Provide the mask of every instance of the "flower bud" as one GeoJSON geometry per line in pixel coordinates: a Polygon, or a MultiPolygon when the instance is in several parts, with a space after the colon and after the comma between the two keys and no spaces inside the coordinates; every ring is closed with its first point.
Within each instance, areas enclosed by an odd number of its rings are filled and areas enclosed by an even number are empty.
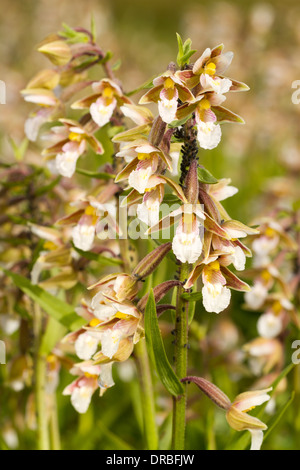
{"type": "Polygon", "coordinates": [[[55,88],[58,84],[60,80],[60,75],[55,70],[49,69],[44,69],[34,76],[30,81],[27,86],[27,89],[36,89],[45,88],[51,90],[55,88]]]}
{"type": "Polygon", "coordinates": [[[64,65],[68,63],[72,58],[72,54],[70,48],[67,43],[63,41],[58,40],[45,44],[38,48],[38,51],[46,55],[49,59],[54,65],[64,65]]]}
{"type": "Polygon", "coordinates": [[[231,405],[230,401],[226,394],[222,392],[219,388],[207,380],[201,377],[189,376],[182,379],[181,382],[192,382],[196,384],[200,389],[204,393],[219,407],[227,411],[231,405]]]}
{"type": "Polygon", "coordinates": [[[197,160],[192,160],[185,181],[185,187],[186,185],[185,194],[188,202],[192,204],[196,204],[198,201],[199,186],[198,179],[197,169],[198,163],[197,165],[197,160]]]}
{"type": "Polygon", "coordinates": [[[172,245],[169,241],[167,243],[160,245],[140,261],[140,262],[133,271],[133,275],[138,278],[142,279],[146,277],[152,273],[170,250],[172,245]]]}
{"type": "Polygon", "coordinates": [[[161,142],[163,138],[165,131],[166,127],[166,123],[162,120],[160,116],[159,116],[154,120],[150,133],[149,138],[149,142],[154,146],[158,146],[161,142]]]}
{"type": "MultiPolygon", "coordinates": [[[[157,303],[166,295],[169,290],[176,286],[181,285],[181,282],[176,280],[170,280],[162,283],[153,288],[153,292],[155,300],[156,304],[157,303]]],[[[137,306],[143,312],[145,308],[149,297],[149,293],[148,293],[142,297],[137,306]]]]}

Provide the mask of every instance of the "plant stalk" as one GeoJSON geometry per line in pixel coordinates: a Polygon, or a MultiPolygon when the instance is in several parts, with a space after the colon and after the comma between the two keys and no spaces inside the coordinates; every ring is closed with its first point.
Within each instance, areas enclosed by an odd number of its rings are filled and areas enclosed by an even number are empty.
{"type": "Polygon", "coordinates": [[[47,408],[46,403],[46,355],[41,354],[40,348],[42,335],[42,313],[38,304],[34,302],[34,324],[35,346],[35,394],[36,408],[37,422],[38,444],[38,450],[49,450],[50,448],[48,424],[47,408]]]}
{"type": "Polygon", "coordinates": [[[155,418],[155,410],[154,393],[149,361],[146,346],[145,339],[141,339],[135,346],[135,354],[138,371],[139,382],[141,395],[141,402],[143,415],[144,431],[144,435],[148,450],[158,450],[158,436],[155,418]]]}
{"type": "MultiPolygon", "coordinates": [[[[182,286],[178,286],[177,291],[175,329],[175,349],[174,353],[175,365],[175,369],[179,380],[187,376],[188,344],[188,302],[181,297],[184,290],[182,286]]],[[[183,384],[184,389],[184,393],[180,396],[173,398],[173,420],[172,443],[172,450],[184,450],[185,444],[186,411],[186,384],[183,384]]],[[[183,263],[180,268],[180,281],[184,282],[187,279],[189,271],[189,263],[183,263]]]]}

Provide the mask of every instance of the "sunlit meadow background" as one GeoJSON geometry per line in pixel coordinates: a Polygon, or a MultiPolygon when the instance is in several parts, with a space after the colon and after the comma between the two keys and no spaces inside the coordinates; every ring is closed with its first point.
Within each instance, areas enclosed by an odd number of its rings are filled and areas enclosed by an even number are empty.
{"type": "MultiPolygon", "coordinates": [[[[122,58],[122,65],[117,73],[127,92],[163,72],[170,61],[175,61],[177,53],[176,31],[185,39],[189,36],[200,55],[205,48],[224,43],[226,51],[234,50],[234,59],[228,75],[248,84],[251,91],[241,94],[232,94],[227,98],[229,108],[245,118],[246,126],[224,125],[222,144],[214,151],[201,151],[200,160],[217,178],[230,177],[234,186],[239,187],[239,193],[225,204],[232,217],[248,223],[256,216],[267,213],[270,203],[277,201],[287,205],[290,195],[290,187],[286,179],[300,164],[300,147],[299,134],[300,106],[292,103],[292,82],[300,78],[300,3],[296,0],[251,1],[159,0],[84,0],[0,0],[0,79],[5,81],[7,86],[7,104],[0,107],[0,157],[2,162],[11,162],[12,156],[8,136],[19,142],[24,138],[24,122],[32,107],[24,102],[19,93],[34,74],[49,63],[34,48],[47,35],[60,29],[62,23],[89,28],[93,12],[97,28],[97,42],[105,50],[112,50],[115,61],[122,58]]],[[[58,394],[59,416],[63,448],[90,449],[102,449],[143,448],[138,390],[133,360],[113,369],[116,385],[100,399],[95,394],[92,405],[85,415],[80,416],[73,410],[68,397],[62,397],[61,392],[71,378],[67,372],[62,371],[58,394]]],[[[199,417],[189,421],[187,431],[187,449],[224,447],[228,440],[229,430],[223,416],[193,387],[190,391],[191,401],[198,400],[188,418],[199,417]]],[[[18,393],[4,388],[0,381],[0,431],[11,428],[16,430],[18,437],[15,446],[22,449],[35,448],[35,433],[27,428],[26,406],[29,390],[18,393]]],[[[200,333],[211,327],[218,316],[197,310],[195,318],[200,332],[192,336],[191,363],[198,364],[194,372],[203,373],[207,366],[206,353],[208,346],[200,333]]],[[[258,314],[242,310],[243,295],[233,295],[232,308],[224,316],[233,318],[242,344],[256,335],[256,322],[258,314]]],[[[293,433],[293,410],[290,409],[264,444],[265,449],[299,449],[300,442],[293,433]]],[[[227,375],[226,367],[222,365],[217,370],[215,381],[232,399],[240,389],[227,375]]],[[[161,424],[165,418],[166,401],[171,399],[161,393],[157,402],[161,424]]],[[[167,317],[160,323],[166,334],[166,343],[171,352],[170,325],[167,317]]],[[[25,157],[30,162],[38,161],[37,147],[31,146],[25,157]]],[[[164,440],[168,442],[170,428],[166,425],[164,440]]],[[[246,387],[254,378],[243,379],[246,387]]],[[[0,365],[0,376],[5,373],[0,365]]]]}

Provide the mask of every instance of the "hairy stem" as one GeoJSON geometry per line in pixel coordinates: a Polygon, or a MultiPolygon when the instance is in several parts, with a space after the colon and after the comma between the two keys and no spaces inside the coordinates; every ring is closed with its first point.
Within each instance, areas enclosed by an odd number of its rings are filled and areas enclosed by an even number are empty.
{"type": "MultiPolygon", "coordinates": [[[[188,302],[183,299],[182,300],[183,286],[178,286],[177,293],[175,327],[175,352],[174,350],[175,367],[176,373],[179,379],[184,378],[187,374],[188,344],[188,302]]],[[[184,450],[185,442],[186,412],[186,386],[184,383],[184,392],[181,396],[173,398],[173,420],[172,443],[172,449],[177,450],[184,450]]],[[[179,280],[183,282],[187,278],[189,271],[189,263],[183,263],[180,268],[180,275],[179,280]]]]}

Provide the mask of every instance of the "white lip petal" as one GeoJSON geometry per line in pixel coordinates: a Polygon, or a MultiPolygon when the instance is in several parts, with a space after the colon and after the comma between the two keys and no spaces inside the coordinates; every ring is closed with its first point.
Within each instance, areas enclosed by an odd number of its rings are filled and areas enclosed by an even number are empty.
{"type": "Polygon", "coordinates": [[[113,102],[107,106],[105,106],[101,98],[94,103],[90,106],[90,110],[91,116],[94,121],[100,128],[109,122],[114,110],[116,106],[116,100],[113,100],[113,102]]]}
{"type": "Polygon", "coordinates": [[[197,138],[199,142],[200,147],[207,149],[213,149],[218,146],[221,140],[221,136],[222,134],[220,125],[212,122],[202,122],[200,121],[197,126],[198,131],[197,134],[197,138]]]}
{"type": "Polygon", "coordinates": [[[170,123],[176,119],[177,105],[177,99],[167,100],[168,99],[165,99],[158,101],[158,106],[159,114],[164,122],[169,124],[170,123]]]}
{"type": "Polygon", "coordinates": [[[80,155],[79,156],[78,152],[72,151],[65,151],[67,152],[62,152],[56,155],[56,167],[58,172],[63,176],[71,178],[74,173],[76,168],[76,164],[78,159],[80,155]]]}
{"type": "Polygon", "coordinates": [[[100,388],[106,389],[111,387],[115,384],[113,380],[112,373],[112,363],[108,363],[110,364],[105,364],[101,365],[101,371],[98,380],[98,384],[100,388]]]}
{"type": "Polygon", "coordinates": [[[93,390],[91,387],[85,386],[81,386],[83,387],[76,387],[72,393],[71,398],[71,402],[76,411],[81,414],[84,414],[87,410],[91,401],[91,398],[93,394],[93,390]]]}
{"type": "Polygon", "coordinates": [[[260,450],[263,440],[263,431],[259,430],[248,429],[251,434],[251,446],[250,450],[260,450]]]}
{"type": "Polygon", "coordinates": [[[206,311],[209,312],[219,313],[227,308],[230,302],[231,294],[230,290],[226,287],[225,287],[220,284],[211,285],[205,284],[202,289],[203,299],[203,304],[206,311]]]}
{"type": "Polygon", "coordinates": [[[74,244],[76,247],[84,251],[88,251],[92,248],[95,236],[95,227],[96,226],[92,225],[79,224],[72,228],[72,236],[74,244]]]}
{"type": "Polygon", "coordinates": [[[275,315],[271,312],[267,312],[260,316],[260,317],[257,324],[257,328],[259,335],[265,338],[273,338],[279,335],[282,330],[282,320],[280,316],[275,315]]]}
{"type": "Polygon", "coordinates": [[[87,360],[89,359],[96,353],[98,345],[98,340],[97,338],[92,336],[88,333],[84,333],[80,335],[79,335],[75,343],[75,350],[78,357],[83,360],[87,360]]]}

